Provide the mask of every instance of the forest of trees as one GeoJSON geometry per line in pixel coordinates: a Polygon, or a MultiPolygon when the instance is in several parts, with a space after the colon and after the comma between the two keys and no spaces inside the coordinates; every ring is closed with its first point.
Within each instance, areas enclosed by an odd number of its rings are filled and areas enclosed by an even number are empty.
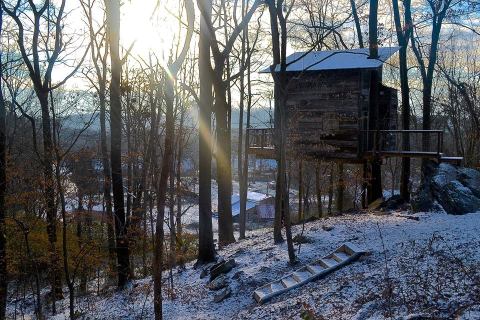
{"type": "MultiPolygon", "coordinates": [[[[275,181],[275,216],[271,242],[280,243],[286,239],[290,264],[296,261],[291,225],[311,218],[327,217],[350,208],[361,209],[364,205],[360,195],[366,183],[362,166],[324,161],[309,162],[287,157],[286,144],[287,55],[296,52],[369,48],[370,58],[377,58],[379,46],[400,46],[399,53],[384,66],[383,82],[399,90],[398,129],[439,129],[445,133],[444,150],[463,158],[465,167],[480,166],[480,3],[476,0],[369,0],[200,0],[130,1],[110,0],[0,0],[1,21],[0,102],[0,319],[6,319],[7,296],[31,294],[35,302],[35,316],[40,320],[57,312],[56,302],[68,297],[70,319],[77,318],[76,297],[106,287],[128,288],[132,279],[153,276],[154,319],[162,319],[162,301],[170,298],[174,284],[169,274],[192,260],[199,266],[214,261],[218,249],[245,238],[249,229],[246,213],[247,193],[252,176],[252,160],[248,153],[249,129],[259,123],[275,129],[275,172],[267,179],[275,181]],[[127,18],[138,10],[145,13],[155,37],[127,18]],[[232,193],[237,183],[240,196],[239,224],[233,222],[232,193]],[[218,214],[218,229],[212,225],[212,211],[218,214]],[[259,75],[258,71],[270,66],[272,75],[259,75]],[[291,199],[290,189],[299,190],[299,199],[291,199]],[[192,210],[196,219],[193,223],[185,218],[192,210]],[[125,40],[123,34],[133,32],[136,37],[125,40]],[[40,293],[48,286],[48,299],[40,293]]],[[[381,172],[379,159],[372,164],[373,179],[381,180],[368,203],[382,196],[383,190],[400,190],[401,197],[407,202],[421,182],[425,163],[405,157],[387,159],[381,172]]],[[[406,134],[401,141],[406,151],[412,142],[406,134]]],[[[421,142],[426,149],[431,142],[425,138],[421,142]]]]}

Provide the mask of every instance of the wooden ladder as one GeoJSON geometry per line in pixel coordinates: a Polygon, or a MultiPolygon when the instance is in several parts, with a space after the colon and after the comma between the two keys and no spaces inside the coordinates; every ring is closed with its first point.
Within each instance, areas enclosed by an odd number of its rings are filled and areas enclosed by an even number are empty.
{"type": "Polygon", "coordinates": [[[272,298],[285,292],[299,287],[311,281],[316,280],[338,269],[343,267],[359,258],[363,254],[367,252],[350,243],[345,243],[333,252],[326,256],[320,259],[300,268],[292,273],[285,276],[278,280],[269,283],[255,290],[253,296],[258,303],[264,303],[272,298]]]}

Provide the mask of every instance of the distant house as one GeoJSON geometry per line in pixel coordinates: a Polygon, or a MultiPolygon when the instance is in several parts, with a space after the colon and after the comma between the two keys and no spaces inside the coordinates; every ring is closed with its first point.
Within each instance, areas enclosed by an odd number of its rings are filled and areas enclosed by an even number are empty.
{"type": "MultiPolygon", "coordinates": [[[[246,212],[246,216],[247,222],[257,222],[268,221],[273,220],[274,216],[274,197],[262,193],[256,192],[248,192],[247,195],[246,212]]],[[[233,221],[237,223],[239,222],[240,210],[240,195],[236,194],[232,196],[232,211],[233,221]]]]}
{"type": "Polygon", "coordinates": [[[273,197],[268,197],[260,202],[256,207],[256,213],[259,219],[266,220],[272,220],[274,219],[275,211],[275,198],[273,197]]]}

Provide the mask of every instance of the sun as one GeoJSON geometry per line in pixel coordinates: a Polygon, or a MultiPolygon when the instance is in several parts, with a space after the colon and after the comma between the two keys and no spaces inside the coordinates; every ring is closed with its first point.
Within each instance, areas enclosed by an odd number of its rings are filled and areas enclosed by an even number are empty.
{"type": "Polygon", "coordinates": [[[168,59],[169,52],[172,47],[175,37],[179,35],[178,28],[178,23],[177,19],[174,15],[178,13],[178,0],[172,1],[168,1],[148,0],[133,0],[124,2],[121,8],[121,31],[120,40],[123,48],[129,48],[133,43],[132,54],[140,57],[147,58],[150,53],[154,53],[159,59],[168,59]]]}

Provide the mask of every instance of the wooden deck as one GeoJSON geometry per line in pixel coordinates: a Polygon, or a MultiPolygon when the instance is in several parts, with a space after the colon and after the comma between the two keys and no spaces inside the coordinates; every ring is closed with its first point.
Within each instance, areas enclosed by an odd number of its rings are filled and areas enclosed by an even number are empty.
{"type": "Polygon", "coordinates": [[[251,147],[250,145],[248,152],[250,154],[252,154],[256,156],[257,158],[262,159],[275,159],[275,148],[273,147],[251,147]]]}
{"type": "Polygon", "coordinates": [[[374,154],[374,153],[380,156],[385,158],[394,157],[418,158],[428,158],[435,159],[439,158],[443,156],[443,153],[434,152],[416,151],[379,151],[375,152],[369,151],[364,153],[367,158],[372,158],[374,154]]]}
{"type": "MultiPolygon", "coordinates": [[[[382,158],[390,158],[394,157],[405,158],[409,158],[430,159],[439,162],[446,162],[459,165],[463,162],[463,157],[453,157],[444,155],[443,150],[443,131],[439,130],[381,130],[377,131],[372,131],[374,141],[375,149],[370,151],[358,152],[358,154],[341,152],[343,150],[336,150],[328,151],[316,148],[312,145],[310,149],[299,151],[295,148],[290,148],[287,151],[287,157],[293,159],[301,157],[306,160],[323,160],[327,161],[331,160],[348,163],[360,163],[366,160],[370,160],[376,156],[382,158]],[[400,138],[406,133],[417,138],[417,145],[416,150],[405,151],[403,150],[389,149],[403,145],[400,140],[390,144],[382,142],[396,138],[400,138]],[[422,150],[421,145],[421,139],[425,134],[437,138],[431,142],[432,147],[430,151],[422,150]]],[[[261,159],[276,159],[275,148],[273,143],[274,129],[270,128],[255,129],[249,128],[250,135],[248,153],[252,154],[261,159]]],[[[328,144],[333,137],[325,137],[325,143],[328,144]]]]}

